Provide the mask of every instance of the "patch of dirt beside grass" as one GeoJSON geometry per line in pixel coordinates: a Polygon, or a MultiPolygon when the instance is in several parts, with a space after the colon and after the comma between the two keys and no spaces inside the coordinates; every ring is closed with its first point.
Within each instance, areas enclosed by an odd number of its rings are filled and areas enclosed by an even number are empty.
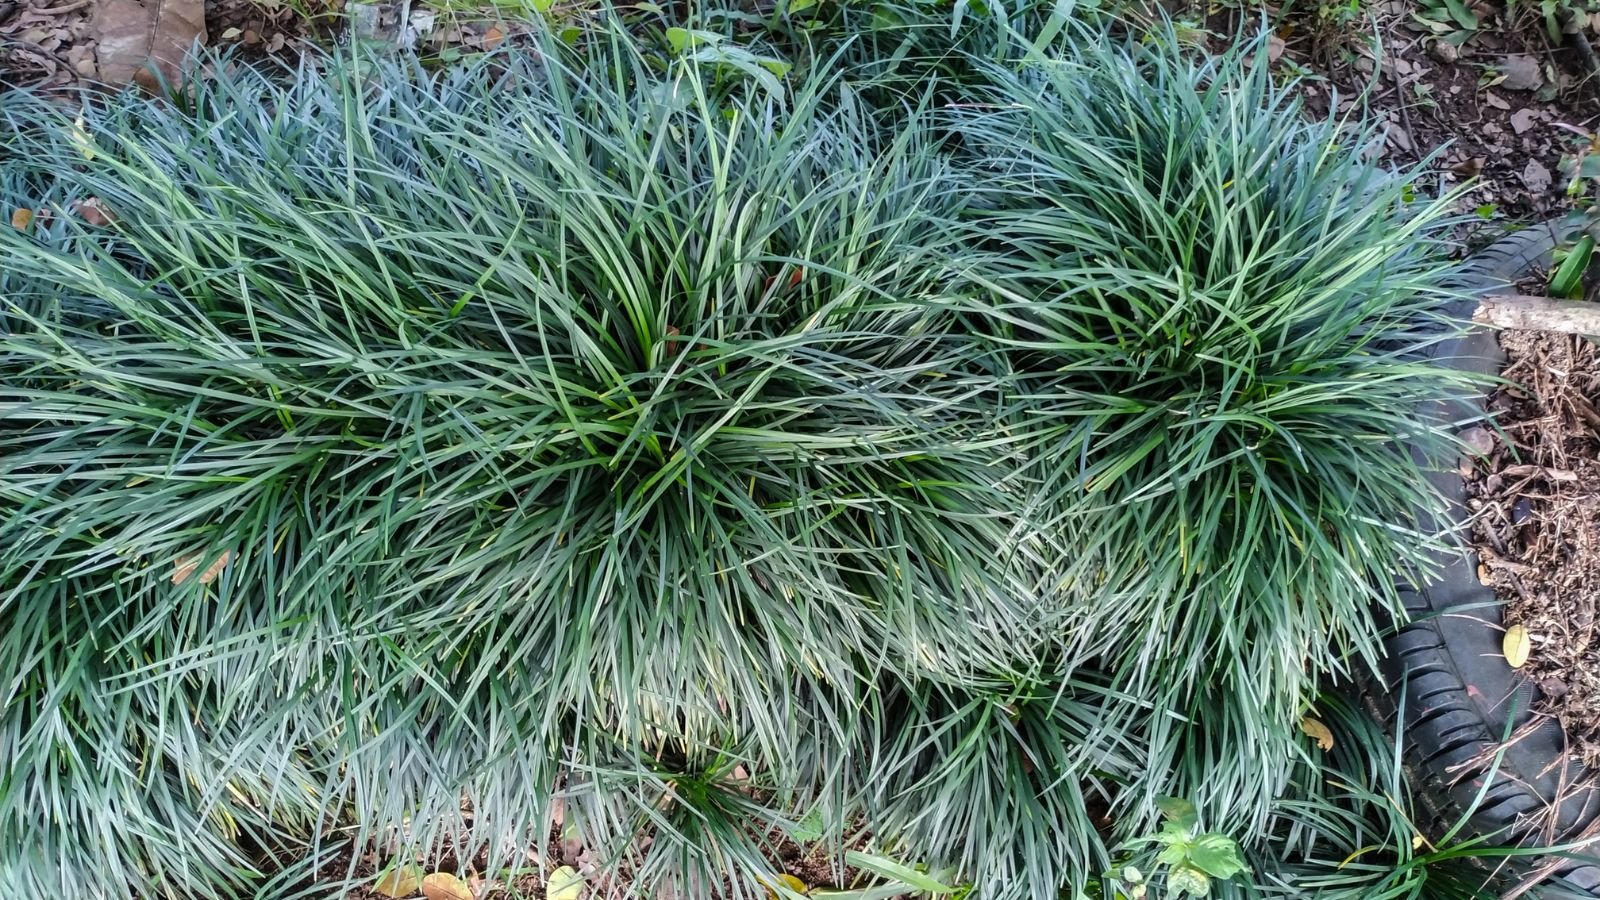
{"type": "Polygon", "coordinates": [[[1492,448],[1484,459],[1469,461],[1468,502],[1474,517],[1474,537],[1481,560],[1479,575],[1504,600],[1506,626],[1523,624],[1531,634],[1533,648],[1524,669],[1542,691],[1536,710],[1560,719],[1574,752],[1590,767],[1600,766],[1600,410],[1600,350],[1585,337],[1537,332],[1504,332],[1500,339],[1509,359],[1503,373],[1510,383],[1493,392],[1488,407],[1497,416],[1500,434],[1472,436],[1492,448]]]}
{"type": "Polygon", "coordinates": [[[1418,190],[1452,189],[1472,182],[1460,205],[1463,212],[1476,212],[1486,233],[1491,223],[1538,221],[1567,206],[1560,158],[1600,124],[1600,106],[1593,73],[1575,46],[1551,43],[1539,18],[1510,12],[1495,14],[1484,3],[1483,27],[1462,47],[1418,30],[1419,2],[1388,0],[1361,7],[1361,12],[1337,23],[1324,20],[1334,4],[1326,1],[1305,8],[1247,7],[1221,10],[1205,19],[1212,35],[1232,35],[1259,22],[1275,27],[1268,52],[1279,78],[1304,78],[1303,94],[1313,115],[1345,114],[1356,121],[1364,111],[1377,118],[1379,139],[1370,153],[1398,169],[1425,162],[1437,181],[1418,190]]]}

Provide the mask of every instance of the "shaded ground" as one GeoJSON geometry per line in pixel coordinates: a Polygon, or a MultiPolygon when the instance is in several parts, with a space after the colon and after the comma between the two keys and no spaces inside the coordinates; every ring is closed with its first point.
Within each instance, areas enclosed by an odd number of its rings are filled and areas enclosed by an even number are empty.
{"type": "Polygon", "coordinates": [[[164,33],[170,40],[173,57],[180,56],[196,40],[250,59],[274,58],[292,62],[308,42],[328,43],[345,35],[347,21],[360,23],[357,31],[386,42],[446,54],[492,49],[519,30],[489,5],[477,10],[470,2],[407,3],[402,0],[352,4],[344,0],[0,0],[0,86],[62,91],[97,82],[124,83],[143,59],[127,46],[137,31],[164,33]]]}
{"type": "MultiPolygon", "coordinates": [[[[448,855],[426,861],[421,871],[458,873],[472,891],[475,900],[546,900],[545,880],[537,873],[542,860],[546,871],[567,865],[584,877],[584,900],[626,896],[630,871],[626,865],[612,866],[580,842],[552,836],[545,848],[525,850],[524,859],[492,865],[484,858],[465,860],[448,855]]],[[[849,866],[838,872],[831,858],[818,846],[806,847],[776,832],[768,836],[773,845],[774,879],[789,874],[808,890],[820,888],[845,888],[860,881],[860,872],[849,866]]],[[[376,853],[368,852],[355,859],[348,853],[334,859],[321,872],[329,878],[343,878],[353,863],[355,874],[371,882],[389,861],[376,853]]],[[[657,892],[658,900],[722,900],[736,896],[751,897],[750,889],[736,894],[726,882],[707,886],[692,897],[657,892]]],[[[370,887],[354,889],[345,895],[346,900],[390,900],[391,895],[370,887]]],[[[415,891],[401,897],[423,896],[415,891]]]]}
{"type": "MultiPolygon", "coordinates": [[[[1553,46],[1542,21],[1526,13],[1514,18],[1481,2],[1482,26],[1460,47],[1423,25],[1426,0],[1387,0],[1350,19],[1331,21],[1328,5],[1278,18],[1270,53],[1282,77],[1304,76],[1306,102],[1314,114],[1372,112],[1381,122],[1381,140],[1372,152],[1399,169],[1426,162],[1438,183],[1418,188],[1453,188],[1475,181],[1461,203],[1462,212],[1473,212],[1484,224],[1540,220],[1567,206],[1560,158],[1600,124],[1600,81],[1570,35],[1553,46]]],[[[1262,18],[1260,9],[1226,10],[1209,18],[1212,32],[1227,34],[1262,18]]]]}

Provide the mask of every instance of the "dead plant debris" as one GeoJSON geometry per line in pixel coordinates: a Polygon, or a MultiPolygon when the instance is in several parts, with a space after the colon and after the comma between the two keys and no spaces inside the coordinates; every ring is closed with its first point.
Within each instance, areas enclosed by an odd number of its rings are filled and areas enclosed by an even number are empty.
{"type": "Polygon", "coordinates": [[[1511,382],[1493,393],[1487,402],[1499,426],[1494,447],[1477,461],[1468,480],[1468,506],[1474,516],[1474,539],[1486,580],[1504,602],[1507,629],[1524,628],[1528,639],[1522,669],[1540,689],[1537,711],[1559,718],[1576,753],[1590,768],[1600,764],[1600,501],[1600,348],[1587,337],[1543,332],[1506,331],[1500,337],[1508,358],[1503,374],[1511,382]]]}

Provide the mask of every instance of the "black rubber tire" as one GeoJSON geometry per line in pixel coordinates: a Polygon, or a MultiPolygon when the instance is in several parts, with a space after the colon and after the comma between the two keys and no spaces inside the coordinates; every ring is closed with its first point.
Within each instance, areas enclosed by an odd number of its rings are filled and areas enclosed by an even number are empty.
{"type": "MultiPolygon", "coordinates": [[[[1498,833],[1515,840],[1543,844],[1576,836],[1600,815],[1600,794],[1592,789],[1569,792],[1586,772],[1569,754],[1560,724],[1548,719],[1534,726],[1529,710],[1537,689],[1508,665],[1502,654],[1502,612],[1493,590],[1479,583],[1476,558],[1461,536],[1457,551],[1439,560],[1441,577],[1426,587],[1402,592],[1412,622],[1391,637],[1381,671],[1382,684],[1366,684],[1368,707],[1391,722],[1402,722],[1408,764],[1431,813],[1442,821],[1452,821],[1472,809],[1471,826],[1481,833],[1498,833]],[[1483,788],[1490,768],[1481,762],[1502,745],[1510,721],[1511,729],[1532,729],[1505,750],[1491,785],[1483,788]],[[1565,785],[1571,796],[1555,804],[1565,785]]],[[[1516,232],[1474,257],[1463,269],[1464,287],[1475,293],[1504,289],[1548,262],[1557,237],[1550,225],[1516,232]]],[[[1504,362],[1495,334],[1477,327],[1469,333],[1438,348],[1434,358],[1468,371],[1497,375],[1504,362]]],[[[1600,866],[1570,862],[1557,872],[1567,886],[1600,898],[1600,866]]],[[[1454,472],[1437,473],[1436,484],[1452,502],[1452,520],[1465,523],[1464,481],[1454,472]]],[[[1432,413],[1454,423],[1477,411],[1441,406],[1432,413]]],[[[1471,304],[1463,304],[1460,315],[1470,317],[1471,304]]]]}

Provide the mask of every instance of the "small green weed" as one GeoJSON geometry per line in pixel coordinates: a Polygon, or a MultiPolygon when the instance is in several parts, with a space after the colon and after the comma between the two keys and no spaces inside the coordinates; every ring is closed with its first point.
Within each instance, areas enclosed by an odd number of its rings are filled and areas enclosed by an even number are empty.
{"type": "Polygon", "coordinates": [[[1600,135],[1588,134],[1573,129],[1577,137],[1570,150],[1561,160],[1560,169],[1567,178],[1566,195],[1572,209],[1559,223],[1561,241],[1553,255],[1548,285],[1549,293],[1556,298],[1581,299],[1588,294],[1592,283],[1597,238],[1600,238],[1600,135]]]}
{"type": "Polygon", "coordinates": [[[1200,830],[1197,810],[1191,802],[1177,798],[1163,798],[1160,803],[1165,824],[1156,834],[1130,841],[1129,848],[1156,847],[1160,849],[1136,853],[1105,878],[1131,900],[1157,900],[1161,897],[1211,897],[1213,880],[1224,881],[1249,873],[1234,838],[1225,834],[1200,830]]]}

